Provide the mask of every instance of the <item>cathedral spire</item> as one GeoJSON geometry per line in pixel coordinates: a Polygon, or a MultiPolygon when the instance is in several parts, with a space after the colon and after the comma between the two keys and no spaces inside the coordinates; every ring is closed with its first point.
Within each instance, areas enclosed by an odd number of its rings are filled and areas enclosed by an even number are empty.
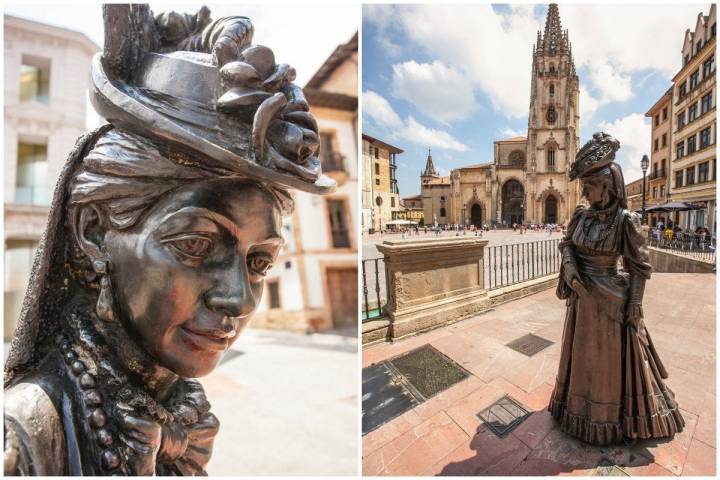
{"type": "Polygon", "coordinates": [[[438,172],[435,169],[432,158],[431,154],[431,150],[432,149],[428,148],[428,155],[427,157],[425,169],[423,173],[423,176],[439,176],[438,172]]]}
{"type": "Polygon", "coordinates": [[[567,32],[562,29],[558,5],[553,3],[549,5],[541,44],[545,53],[552,55],[568,50],[568,43],[567,32]]]}

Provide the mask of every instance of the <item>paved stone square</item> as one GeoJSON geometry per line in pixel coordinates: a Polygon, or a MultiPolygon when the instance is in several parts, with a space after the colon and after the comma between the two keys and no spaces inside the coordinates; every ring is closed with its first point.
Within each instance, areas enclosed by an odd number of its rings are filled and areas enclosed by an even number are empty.
{"type": "Polygon", "coordinates": [[[647,285],[644,306],[647,326],[669,374],[667,385],[674,391],[686,423],[685,430],[671,440],[641,441],[633,446],[592,447],[558,430],[546,409],[556,375],[566,303],[558,300],[553,289],[504,304],[491,311],[458,323],[401,341],[373,346],[363,351],[363,368],[429,343],[469,371],[471,376],[366,435],[363,439],[363,475],[593,475],[600,463],[617,465],[627,475],[674,476],[708,476],[716,473],[716,393],[715,353],[716,337],[715,274],[669,274],[655,273],[647,285]],[[532,410],[532,415],[505,437],[500,439],[484,426],[476,415],[506,393],[532,410]],[[529,333],[556,342],[531,358],[504,346],[509,342],[529,333]]]}
{"type": "Polygon", "coordinates": [[[207,396],[221,425],[215,444],[213,456],[207,468],[209,475],[228,475],[239,476],[270,475],[281,476],[356,475],[358,471],[357,450],[360,434],[358,424],[358,385],[357,330],[343,334],[299,334],[280,331],[249,329],[242,334],[221,364],[212,374],[199,380],[205,387],[207,396]]]}

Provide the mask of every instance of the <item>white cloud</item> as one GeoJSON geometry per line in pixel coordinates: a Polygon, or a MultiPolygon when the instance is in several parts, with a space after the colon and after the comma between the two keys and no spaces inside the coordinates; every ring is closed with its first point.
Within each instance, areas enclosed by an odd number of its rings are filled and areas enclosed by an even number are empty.
{"type": "Polygon", "coordinates": [[[631,99],[633,95],[630,75],[621,73],[618,69],[608,63],[600,62],[589,65],[589,79],[591,83],[601,94],[600,102],[603,104],[615,101],[623,102],[631,99]]]}
{"type": "Polygon", "coordinates": [[[363,91],[363,117],[372,119],[380,128],[386,131],[388,136],[392,138],[401,138],[420,145],[458,151],[467,151],[468,147],[443,130],[438,130],[427,127],[416,121],[414,117],[409,116],[403,121],[385,98],[373,91],[363,91]]]}
{"type": "Polygon", "coordinates": [[[521,136],[525,136],[525,132],[524,132],[507,127],[504,127],[500,132],[500,134],[504,137],[509,138],[521,136]]]}
{"type": "Polygon", "coordinates": [[[436,147],[450,150],[463,151],[467,151],[468,147],[453,137],[447,132],[426,127],[418,122],[410,115],[406,121],[406,125],[398,134],[407,140],[421,145],[425,145],[429,147],[436,147]]]}
{"type": "Polygon", "coordinates": [[[420,112],[435,120],[446,122],[465,119],[475,110],[476,106],[473,91],[472,81],[456,70],[447,66],[442,62],[436,60],[431,63],[418,63],[414,61],[393,65],[392,91],[394,96],[412,103],[420,112]]]}
{"type": "Polygon", "coordinates": [[[649,120],[645,118],[643,114],[639,113],[634,113],[617,119],[613,122],[600,122],[598,126],[603,131],[615,137],[620,143],[620,148],[615,161],[621,165],[624,175],[626,183],[637,179],[642,176],[642,171],[640,167],[640,161],[643,155],[648,153],[651,126],[649,120]]]}
{"type": "Polygon", "coordinates": [[[581,86],[579,94],[579,100],[580,114],[581,120],[586,121],[593,115],[600,105],[598,100],[590,95],[587,90],[587,89],[581,86]]]}
{"type": "Polygon", "coordinates": [[[377,29],[375,39],[386,55],[391,58],[398,58],[402,52],[402,47],[391,39],[392,32],[396,27],[393,22],[396,17],[393,13],[394,7],[393,5],[366,4],[362,6],[362,15],[364,24],[371,24],[377,29]]]}
{"type": "Polygon", "coordinates": [[[400,127],[403,123],[401,119],[394,110],[390,104],[385,98],[373,91],[368,90],[363,92],[362,99],[363,116],[366,116],[373,120],[380,126],[393,128],[400,127]]]}
{"type": "MultiPolygon", "coordinates": [[[[534,5],[512,5],[509,13],[497,14],[490,5],[454,5],[451,9],[444,5],[401,5],[397,6],[374,6],[372,16],[375,23],[391,22],[396,32],[402,31],[408,40],[405,50],[418,47],[433,59],[456,70],[461,66],[466,78],[486,94],[495,110],[509,118],[526,116],[530,92],[531,54],[537,31],[544,28],[544,15],[535,15],[534,5]]],[[[581,107],[590,114],[605,103],[629,101],[633,94],[631,82],[632,75],[647,70],[659,71],[669,80],[681,66],[681,50],[685,29],[694,28],[698,12],[708,13],[708,5],[612,5],[563,4],[560,8],[562,27],[568,29],[576,67],[588,73],[581,78],[581,86],[590,87],[598,98],[591,98],[586,91],[581,107]]]]}

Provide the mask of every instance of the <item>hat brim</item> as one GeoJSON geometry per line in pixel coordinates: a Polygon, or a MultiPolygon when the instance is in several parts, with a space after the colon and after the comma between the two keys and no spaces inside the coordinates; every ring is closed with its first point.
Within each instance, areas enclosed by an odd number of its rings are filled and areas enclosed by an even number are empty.
{"type": "Polygon", "coordinates": [[[322,175],[313,182],[305,180],[294,175],[255,163],[251,148],[251,126],[215,111],[214,106],[188,99],[182,99],[159,92],[133,86],[120,79],[112,79],[107,73],[102,56],[100,52],[93,57],[91,71],[91,101],[97,113],[114,125],[142,135],[152,137],[190,149],[203,155],[203,165],[211,168],[228,171],[265,183],[283,188],[294,189],[317,194],[327,194],[335,191],[337,184],[332,178],[322,175]]]}

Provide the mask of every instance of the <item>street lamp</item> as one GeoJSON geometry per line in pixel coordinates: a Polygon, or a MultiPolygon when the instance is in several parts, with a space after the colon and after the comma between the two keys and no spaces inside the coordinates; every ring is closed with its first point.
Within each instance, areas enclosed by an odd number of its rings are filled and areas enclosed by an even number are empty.
{"type": "Polygon", "coordinates": [[[641,167],[643,174],[643,182],[642,205],[642,224],[645,225],[646,223],[646,208],[645,204],[646,200],[645,201],[646,189],[646,172],[649,166],[649,159],[647,155],[643,155],[641,162],[641,167]]]}

